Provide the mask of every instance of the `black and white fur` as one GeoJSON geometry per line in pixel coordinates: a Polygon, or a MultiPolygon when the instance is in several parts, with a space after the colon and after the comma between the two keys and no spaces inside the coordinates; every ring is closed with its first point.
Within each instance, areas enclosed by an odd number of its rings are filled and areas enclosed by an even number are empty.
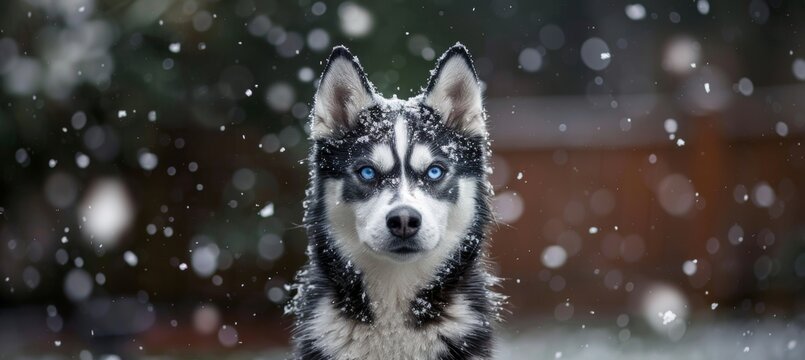
{"type": "Polygon", "coordinates": [[[310,187],[307,193],[305,223],[309,238],[308,263],[297,275],[296,294],[286,309],[297,317],[293,340],[295,359],[491,359],[493,350],[493,329],[503,297],[489,290],[498,280],[487,272],[485,252],[489,228],[494,219],[490,207],[491,186],[488,182],[490,149],[480,86],[468,51],[458,43],[441,56],[422,94],[407,100],[381,98],[370,83],[357,59],[344,47],[335,47],[327,62],[316,94],[311,119],[310,187]],[[417,233],[409,237],[390,234],[389,213],[402,207],[422,214],[417,233]],[[424,172],[434,165],[445,170],[441,178],[433,181],[424,172]],[[362,178],[359,170],[367,165],[376,171],[377,177],[370,182],[362,178]]]}

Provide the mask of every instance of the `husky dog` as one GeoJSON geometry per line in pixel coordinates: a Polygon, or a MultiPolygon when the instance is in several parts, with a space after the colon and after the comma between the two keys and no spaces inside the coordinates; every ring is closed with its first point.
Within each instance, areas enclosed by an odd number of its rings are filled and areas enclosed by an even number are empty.
{"type": "Polygon", "coordinates": [[[310,119],[312,148],[309,160],[311,183],[305,204],[305,225],[309,236],[308,263],[297,275],[296,294],[286,309],[297,317],[293,339],[296,359],[355,359],[370,360],[409,359],[489,359],[493,351],[492,323],[496,321],[503,297],[489,290],[498,280],[488,273],[485,252],[489,227],[493,220],[490,204],[492,189],[488,182],[490,150],[481,90],[470,55],[465,47],[458,43],[441,56],[422,94],[406,100],[383,98],[372,86],[358,61],[345,47],[336,47],[328,59],[320,81],[310,119]]]}

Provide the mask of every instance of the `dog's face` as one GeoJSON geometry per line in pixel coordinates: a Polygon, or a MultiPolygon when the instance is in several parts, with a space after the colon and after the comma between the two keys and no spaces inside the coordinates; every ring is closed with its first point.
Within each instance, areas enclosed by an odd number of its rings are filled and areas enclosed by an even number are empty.
{"type": "Polygon", "coordinates": [[[311,135],[316,144],[313,155],[314,173],[318,178],[327,214],[321,219],[334,234],[338,246],[353,258],[368,255],[376,258],[401,262],[408,262],[436,254],[445,254],[457,245],[471,224],[476,211],[476,203],[482,182],[486,179],[487,136],[480,88],[469,55],[463,46],[456,45],[442,56],[424,92],[408,100],[386,99],[376,93],[355,58],[343,47],[335,48],[328,61],[317,92],[311,120],[311,135]]]}

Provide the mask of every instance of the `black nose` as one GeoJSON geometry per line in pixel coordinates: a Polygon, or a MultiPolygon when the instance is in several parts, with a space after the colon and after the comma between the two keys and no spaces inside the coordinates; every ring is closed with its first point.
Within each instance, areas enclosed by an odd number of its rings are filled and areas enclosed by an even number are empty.
{"type": "Polygon", "coordinates": [[[408,238],[414,236],[418,231],[421,225],[421,216],[419,212],[412,208],[407,206],[403,206],[390,211],[386,218],[387,222],[387,226],[389,230],[394,236],[402,238],[408,238]]]}

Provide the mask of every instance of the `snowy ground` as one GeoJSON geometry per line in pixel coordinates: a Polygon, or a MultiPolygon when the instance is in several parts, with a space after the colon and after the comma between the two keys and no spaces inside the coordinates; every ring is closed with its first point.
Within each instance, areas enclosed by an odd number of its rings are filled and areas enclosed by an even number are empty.
{"type": "MultiPolygon", "coordinates": [[[[721,323],[723,324],[696,327],[692,326],[679,341],[675,342],[660,337],[647,328],[640,330],[634,327],[614,327],[586,326],[548,327],[515,333],[503,331],[497,359],[513,360],[538,359],[650,360],[707,359],[763,360],[770,359],[805,359],[805,328],[780,321],[721,323]]],[[[181,359],[232,359],[278,360],[287,358],[287,350],[283,349],[268,351],[238,351],[231,353],[200,353],[188,348],[185,354],[179,355],[148,355],[139,358],[158,360],[181,359]]],[[[0,351],[0,359],[86,359],[115,360],[130,358],[126,356],[117,357],[95,354],[91,357],[74,354],[50,354],[33,356],[17,354],[4,354],[0,351]]],[[[507,328],[521,328],[510,323],[507,328]]]]}
{"type": "Polygon", "coordinates": [[[713,326],[693,327],[676,343],[655,335],[648,327],[639,333],[635,330],[589,327],[585,329],[556,328],[544,330],[532,331],[506,338],[500,349],[498,359],[591,359],[600,360],[619,359],[762,359],[805,359],[805,330],[801,327],[788,326],[780,321],[749,324],[722,324],[713,326]]]}

